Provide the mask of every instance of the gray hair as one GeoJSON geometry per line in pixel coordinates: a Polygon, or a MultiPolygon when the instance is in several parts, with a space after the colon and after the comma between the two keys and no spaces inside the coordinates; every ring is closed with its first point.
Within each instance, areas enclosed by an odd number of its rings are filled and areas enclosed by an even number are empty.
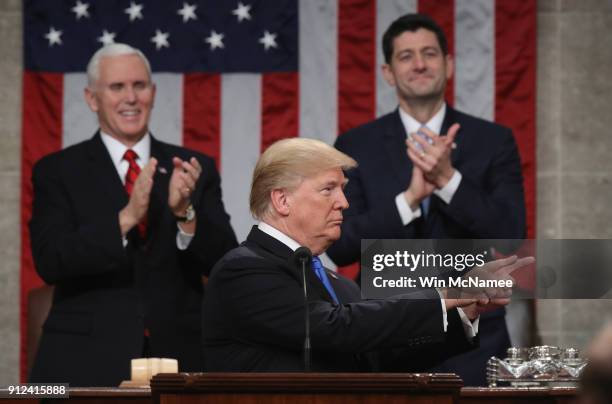
{"type": "Polygon", "coordinates": [[[141,58],[145,66],[150,78],[151,76],[151,69],[149,61],[141,51],[129,45],[121,43],[113,43],[104,46],[94,53],[87,66],[87,72],[88,88],[93,89],[99,77],[99,68],[100,60],[105,57],[109,57],[125,55],[135,55],[141,58]]]}
{"type": "Polygon", "coordinates": [[[330,169],[339,168],[346,170],[356,167],[357,163],[352,158],[329,145],[319,140],[304,138],[290,138],[277,141],[273,144],[260,156],[253,173],[250,197],[250,210],[255,219],[261,219],[271,212],[271,192],[275,189],[284,188],[292,191],[296,189],[304,179],[313,176],[330,169]]]}

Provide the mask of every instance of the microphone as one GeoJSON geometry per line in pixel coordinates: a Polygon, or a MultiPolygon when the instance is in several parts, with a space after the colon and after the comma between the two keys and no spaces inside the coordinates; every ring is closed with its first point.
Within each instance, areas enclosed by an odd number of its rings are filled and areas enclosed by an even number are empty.
{"type": "Polygon", "coordinates": [[[310,331],[310,323],[308,305],[308,297],[306,279],[306,268],[310,266],[312,261],[312,252],[306,247],[300,247],[294,252],[293,261],[297,268],[302,270],[302,277],[304,297],[304,323],[305,327],[304,348],[304,368],[305,372],[310,372],[311,354],[310,331]]]}

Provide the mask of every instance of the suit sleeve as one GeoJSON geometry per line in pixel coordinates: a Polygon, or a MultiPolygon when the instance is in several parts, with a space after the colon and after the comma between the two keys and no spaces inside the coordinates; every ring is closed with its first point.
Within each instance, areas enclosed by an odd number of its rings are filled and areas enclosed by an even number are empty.
{"type": "MultiPolygon", "coordinates": [[[[312,348],[321,352],[367,352],[383,347],[419,346],[440,341],[444,338],[441,309],[439,299],[429,300],[375,300],[335,305],[312,297],[309,302],[312,348]]],[[[232,328],[232,335],[263,345],[275,344],[282,347],[299,350],[302,346],[304,335],[304,309],[303,292],[298,281],[279,268],[267,267],[253,259],[242,259],[228,265],[214,275],[208,290],[217,295],[217,300],[231,318],[227,322],[232,328]]]]}
{"type": "Polygon", "coordinates": [[[203,169],[204,180],[199,190],[198,195],[193,202],[197,217],[196,232],[187,249],[179,252],[183,267],[207,276],[214,265],[225,253],[237,245],[236,237],[230,223],[230,219],[224,208],[221,195],[220,178],[213,161],[209,159],[200,159],[203,169]]]}
{"type": "Polygon", "coordinates": [[[51,157],[42,160],[34,166],[32,179],[34,194],[32,216],[30,223],[30,232],[33,258],[38,273],[46,283],[51,284],[74,278],[121,270],[128,266],[128,259],[122,241],[117,212],[109,211],[93,212],[86,224],[78,220],[72,196],[73,190],[69,190],[61,178],[60,159],[51,157]]]}
{"type": "Polygon", "coordinates": [[[448,312],[448,330],[444,336],[444,339],[437,343],[428,344],[424,346],[389,349],[382,349],[377,351],[375,356],[371,356],[374,371],[379,372],[421,372],[425,369],[430,369],[439,365],[451,356],[457,355],[476,348],[479,346],[479,337],[477,336],[470,340],[466,338],[457,309],[453,309],[448,312]]]}
{"type": "Polygon", "coordinates": [[[526,233],[525,222],[525,213],[523,183],[520,160],[517,148],[512,132],[504,128],[502,139],[498,146],[490,167],[487,168],[486,178],[483,184],[477,184],[464,176],[449,205],[442,204],[441,213],[465,228],[472,238],[524,238],[526,233]]]}

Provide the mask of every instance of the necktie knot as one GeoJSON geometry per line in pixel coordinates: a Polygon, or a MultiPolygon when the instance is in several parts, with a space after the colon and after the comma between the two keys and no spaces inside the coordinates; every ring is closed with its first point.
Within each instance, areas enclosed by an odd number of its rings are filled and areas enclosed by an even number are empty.
{"type": "Polygon", "coordinates": [[[124,154],[123,159],[127,161],[131,164],[135,164],[138,157],[138,154],[134,151],[132,149],[128,149],[124,154]]]}

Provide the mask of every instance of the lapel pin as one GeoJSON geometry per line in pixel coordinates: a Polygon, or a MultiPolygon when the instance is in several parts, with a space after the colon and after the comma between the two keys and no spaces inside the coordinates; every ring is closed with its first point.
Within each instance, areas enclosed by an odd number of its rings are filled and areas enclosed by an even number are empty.
{"type": "Polygon", "coordinates": [[[168,173],[165,167],[159,167],[158,170],[161,174],[166,174],[168,173]]]}

